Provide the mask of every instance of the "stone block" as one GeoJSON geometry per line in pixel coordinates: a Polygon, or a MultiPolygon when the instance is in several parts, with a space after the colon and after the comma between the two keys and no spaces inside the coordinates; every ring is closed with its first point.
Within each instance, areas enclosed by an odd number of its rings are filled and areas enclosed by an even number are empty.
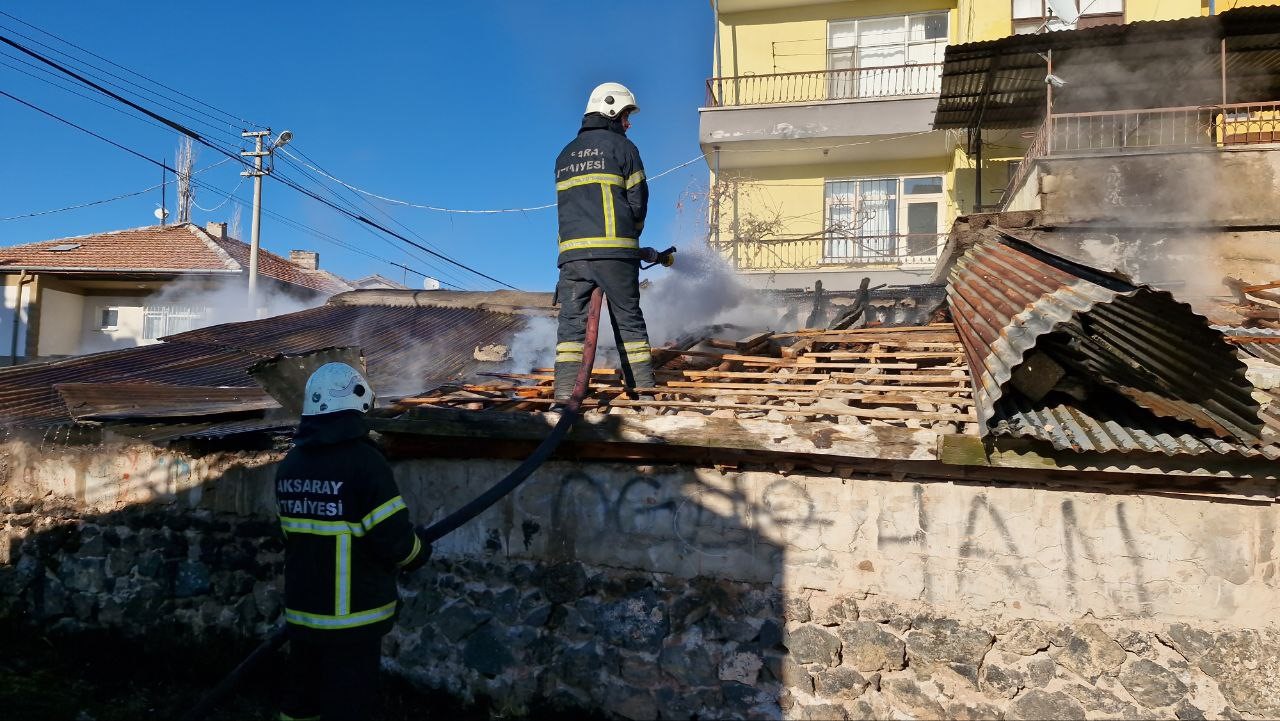
{"type": "Polygon", "coordinates": [[[842,664],[863,672],[900,670],[905,667],[905,643],[895,635],[887,631],[878,623],[866,621],[843,624],[839,629],[839,637],[842,643],[841,654],[843,659],[842,664]]]}
{"type": "Polygon", "coordinates": [[[501,674],[515,663],[515,658],[505,641],[498,633],[493,625],[486,625],[468,636],[462,653],[462,661],[464,665],[486,676],[493,677],[501,674]]]}
{"type": "Polygon", "coordinates": [[[254,584],[252,596],[255,602],[258,613],[267,620],[275,619],[282,609],[283,602],[282,595],[273,582],[259,581],[254,584]]]}
{"type": "Polygon", "coordinates": [[[655,653],[659,652],[669,627],[665,605],[652,590],[647,589],[614,603],[602,604],[599,614],[600,633],[606,641],[624,648],[655,653]]]}
{"type": "Polygon", "coordinates": [[[1051,692],[1035,689],[1020,695],[1006,708],[1004,718],[1010,721],[1043,721],[1049,719],[1068,721],[1083,721],[1086,717],[1085,709],[1071,697],[1061,692],[1051,692]]]}
{"type": "Polygon", "coordinates": [[[719,665],[718,678],[722,681],[733,681],[750,686],[755,684],[764,665],[761,657],[755,653],[738,651],[725,656],[719,665]]]}
{"type": "Polygon", "coordinates": [[[1034,621],[1025,620],[1018,622],[1005,634],[1000,637],[996,645],[1003,650],[1029,657],[1050,647],[1050,641],[1048,634],[1034,621]]]}
{"type": "Polygon", "coordinates": [[[955,721],[999,721],[1004,718],[1004,713],[1000,708],[992,704],[980,702],[952,701],[946,705],[946,718],[955,721]]]}
{"type": "Polygon", "coordinates": [[[488,610],[478,609],[465,602],[456,601],[442,608],[434,617],[434,625],[438,632],[452,642],[457,642],[465,638],[483,624],[488,622],[492,618],[492,614],[488,610]]]}
{"type": "Polygon", "coordinates": [[[816,663],[832,667],[839,662],[841,646],[840,638],[824,629],[810,625],[801,625],[785,630],[783,642],[793,660],[799,664],[816,663]]]}
{"type": "Polygon", "coordinates": [[[698,632],[691,632],[674,641],[670,639],[658,655],[658,664],[662,671],[679,681],[682,685],[693,687],[717,685],[719,679],[718,670],[718,661],[698,632]]]}
{"type": "Polygon", "coordinates": [[[1280,718],[1280,645],[1280,631],[1232,630],[1215,633],[1212,647],[1199,656],[1197,663],[1202,670],[1217,682],[1222,693],[1235,709],[1243,713],[1269,718],[1280,718]]]}
{"type": "Polygon", "coordinates": [[[67,590],[75,592],[100,593],[104,591],[106,582],[105,562],[103,558],[79,557],[70,557],[64,559],[59,569],[60,579],[67,590]]]}
{"type": "Polygon", "coordinates": [[[929,619],[916,624],[915,628],[907,634],[905,644],[907,656],[911,665],[927,671],[945,668],[951,670],[971,684],[975,689],[978,685],[978,668],[983,658],[994,642],[994,636],[984,630],[963,624],[951,619],[929,619]]]}
{"type": "Polygon", "coordinates": [[[817,704],[800,707],[798,718],[804,721],[848,721],[849,717],[847,711],[842,705],[834,704],[817,704]]]}
{"type": "Polygon", "coordinates": [[[605,708],[608,712],[624,719],[631,719],[637,721],[645,721],[658,718],[658,705],[652,694],[623,687],[619,687],[611,691],[606,698],[605,708]]]}
{"type": "Polygon", "coordinates": [[[1091,682],[1095,682],[1100,675],[1114,673],[1127,658],[1126,652],[1095,623],[1081,623],[1065,629],[1062,638],[1062,648],[1050,653],[1057,663],[1091,682]]]}
{"type": "Polygon", "coordinates": [[[209,593],[211,586],[211,579],[208,567],[197,561],[182,561],[177,566],[174,581],[174,597],[179,598],[186,598],[209,593]]]}
{"type": "Polygon", "coordinates": [[[574,601],[583,595],[587,584],[587,577],[584,567],[579,563],[561,563],[546,568],[534,575],[534,582],[547,596],[552,603],[564,603],[574,601]]]}
{"type": "Polygon", "coordinates": [[[1114,716],[1118,715],[1127,717],[1137,713],[1136,707],[1107,690],[1096,686],[1075,683],[1064,686],[1062,690],[1082,705],[1086,711],[1114,716]]]}
{"type": "Polygon", "coordinates": [[[1145,659],[1139,659],[1124,665],[1119,675],[1119,681],[1138,703],[1150,708],[1155,708],[1174,705],[1183,699],[1188,689],[1186,685],[1171,671],[1158,663],[1145,659]]]}
{"type": "Polygon", "coordinates": [[[820,698],[851,699],[859,697],[868,687],[870,683],[866,678],[851,668],[842,666],[833,668],[819,670],[813,677],[813,693],[820,698]]]}
{"type": "Polygon", "coordinates": [[[896,709],[916,719],[941,719],[945,717],[945,711],[939,702],[941,696],[934,685],[927,683],[921,684],[906,678],[886,679],[882,684],[882,690],[888,697],[892,706],[896,709]]]}

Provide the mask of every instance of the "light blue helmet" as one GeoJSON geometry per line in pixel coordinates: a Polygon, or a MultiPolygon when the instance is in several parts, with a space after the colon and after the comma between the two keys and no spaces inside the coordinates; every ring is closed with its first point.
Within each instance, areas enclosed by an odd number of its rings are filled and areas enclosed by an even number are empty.
{"type": "Polygon", "coordinates": [[[345,363],[331,362],[320,367],[309,377],[306,384],[302,415],[306,416],[319,415],[348,410],[367,412],[374,407],[374,393],[366,378],[358,371],[345,363]]]}

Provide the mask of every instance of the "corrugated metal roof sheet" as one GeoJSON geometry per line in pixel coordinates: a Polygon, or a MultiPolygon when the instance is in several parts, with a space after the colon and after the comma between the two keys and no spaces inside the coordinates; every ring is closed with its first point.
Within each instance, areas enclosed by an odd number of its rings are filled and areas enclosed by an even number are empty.
{"type": "Polygon", "coordinates": [[[129,382],[93,383],[76,382],[55,384],[54,388],[61,396],[71,416],[77,420],[88,419],[190,417],[244,413],[279,408],[279,404],[260,387],[192,386],[129,382]]]}
{"type": "Polygon", "coordinates": [[[1212,17],[1106,25],[1077,30],[1011,36],[995,40],[948,46],[946,53],[934,128],[971,128],[980,118],[982,127],[1033,127],[1045,114],[1047,62],[1040,55],[1052,50],[1055,73],[1069,82],[1054,94],[1056,113],[1155,107],[1195,106],[1222,102],[1220,40],[1228,38],[1228,97],[1232,103],[1280,98],[1280,7],[1255,7],[1234,9],[1212,17]]]}
{"type": "Polygon", "coordinates": [[[1238,336],[1268,338],[1275,338],[1276,342],[1239,342],[1233,344],[1249,355],[1280,366],[1280,330],[1257,328],[1246,328],[1223,326],[1213,326],[1218,330],[1229,336],[1238,336]]]}
{"type": "Polygon", "coordinates": [[[973,372],[980,431],[1024,434],[1054,442],[1056,447],[1090,449],[1109,444],[1132,450],[1171,449],[1165,452],[1185,452],[1185,444],[1159,441],[1160,435],[1182,436],[1169,428],[1190,428],[1189,435],[1252,445],[1270,443],[1241,360],[1206,320],[1167,293],[1125,281],[1051,255],[1017,240],[986,240],[972,247],[955,266],[948,292],[952,312],[973,372]],[[1062,394],[1045,389],[1036,400],[1023,395],[1012,380],[1034,351],[1042,353],[1114,405],[1132,409],[1094,420],[1075,404],[1053,399],[1062,394]],[[1144,423],[1129,427],[1124,420],[1159,416],[1159,427],[1144,423]],[[1077,406],[1078,413],[1055,412],[1062,405],[1077,406]],[[1109,422],[1129,432],[1109,432],[1109,422]]]}
{"type": "Polygon", "coordinates": [[[214,326],[170,337],[160,344],[0,369],[0,423],[18,426],[47,426],[71,423],[71,416],[54,386],[65,383],[137,383],[182,386],[258,387],[246,371],[254,363],[281,353],[304,353],[334,346],[360,346],[364,351],[371,382],[383,397],[419,392],[458,378],[477,366],[472,354],[475,347],[493,343],[506,343],[525,324],[522,316],[468,308],[392,307],[373,305],[328,306],[255,321],[214,326]]]}
{"type": "Polygon", "coordinates": [[[1268,445],[1257,448],[1205,435],[1196,428],[1167,419],[1159,418],[1139,407],[1119,404],[1087,410],[1062,404],[1050,405],[1032,402],[1017,393],[1000,398],[989,430],[993,436],[1028,437],[1051,443],[1056,450],[1083,452],[1145,452],[1169,455],[1236,454],[1246,457],[1263,457],[1273,460],[1280,458],[1280,446],[1268,445]]]}

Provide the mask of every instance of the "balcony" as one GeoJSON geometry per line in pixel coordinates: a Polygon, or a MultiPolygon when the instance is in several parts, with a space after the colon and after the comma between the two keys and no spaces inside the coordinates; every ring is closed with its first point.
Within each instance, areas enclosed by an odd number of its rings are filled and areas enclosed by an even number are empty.
{"type": "Polygon", "coordinates": [[[723,241],[711,246],[721,253],[741,272],[801,271],[855,269],[931,269],[936,262],[939,249],[947,234],[925,234],[861,235],[829,231],[805,235],[779,235],[756,240],[723,241]]]}
{"type": "Polygon", "coordinates": [[[706,81],[706,108],[717,108],[783,104],[865,100],[938,95],[941,79],[941,63],[931,63],[867,68],[782,73],[711,78],[706,81]]]}
{"type": "Polygon", "coordinates": [[[1002,210],[1021,210],[1039,190],[1028,182],[1041,174],[1044,161],[1056,158],[1084,158],[1100,156],[1209,152],[1225,150],[1258,149],[1280,142],[1280,101],[1215,105],[1051,114],[1040,127],[1001,200],[1002,210]]]}

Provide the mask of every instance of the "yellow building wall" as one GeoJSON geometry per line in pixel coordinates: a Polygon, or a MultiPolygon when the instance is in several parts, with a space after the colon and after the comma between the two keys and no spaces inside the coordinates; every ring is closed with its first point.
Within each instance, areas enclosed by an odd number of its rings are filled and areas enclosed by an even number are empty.
{"type": "MultiPolygon", "coordinates": [[[[761,227],[776,228],[781,220],[785,236],[820,234],[823,227],[825,180],[833,179],[943,174],[946,203],[943,228],[958,215],[972,213],[977,206],[995,206],[1010,176],[1010,164],[1018,157],[1000,157],[1001,150],[993,149],[984,161],[982,197],[976,196],[974,160],[960,147],[949,157],[864,163],[798,165],[751,169],[723,175],[727,186],[720,207],[720,237],[726,245],[733,237],[735,207],[738,225],[749,240],[761,227]]],[[[943,10],[949,10],[949,43],[956,44],[997,39],[1012,33],[1012,0],[859,0],[720,15],[720,62],[718,76],[731,77],[826,70],[828,23],[832,21],[943,10]]],[[[739,264],[745,271],[780,267],[780,255],[793,268],[817,267],[821,259],[821,240],[789,243],[757,243],[756,253],[740,253],[739,264]]],[[[1208,0],[1125,0],[1126,22],[1178,19],[1208,14],[1208,0]]],[[[1216,0],[1218,13],[1237,7],[1280,4],[1277,0],[1216,0]]],[[[736,93],[739,102],[749,102],[749,85],[732,88],[722,84],[721,92],[736,93]]]]}
{"type": "Polygon", "coordinates": [[[855,2],[842,2],[781,9],[722,14],[720,20],[721,65],[720,75],[726,77],[826,70],[827,26],[830,21],[943,10],[950,10],[951,42],[957,42],[955,0],[860,0],[855,2]]]}
{"type": "MultiPolygon", "coordinates": [[[[952,157],[941,156],[936,158],[878,162],[813,164],[769,167],[722,173],[724,193],[720,208],[720,238],[726,254],[731,254],[729,244],[735,236],[735,202],[737,213],[736,222],[745,242],[739,244],[739,268],[743,270],[763,270],[781,267],[812,268],[821,264],[822,238],[795,240],[784,236],[816,235],[823,230],[826,180],[933,175],[942,175],[944,179],[944,202],[941,231],[948,227],[956,214],[956,178],[952,168],[952,157]],[[762,236],[757,233],[765,227],[771,231],[762,236]]],[[[984,182],[990,174],[984,173],[984,182]]]]}

